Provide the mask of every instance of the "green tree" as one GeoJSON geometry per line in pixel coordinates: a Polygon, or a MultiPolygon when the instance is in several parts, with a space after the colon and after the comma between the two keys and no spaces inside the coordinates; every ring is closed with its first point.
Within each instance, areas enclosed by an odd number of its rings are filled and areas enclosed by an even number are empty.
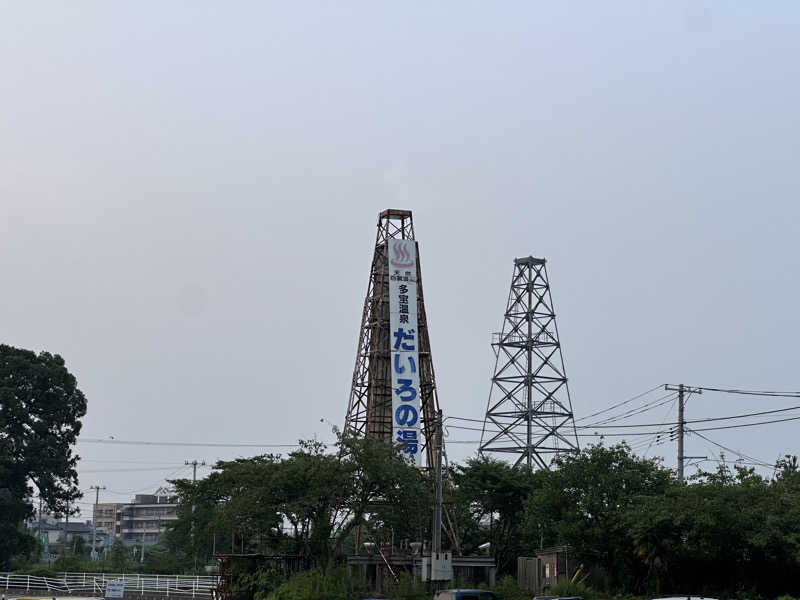
{"type": "Polygon", "coordinates": [[[469,459],[465,465],[456,467],[453,473],[457,514],[462,550],[466,553],[478,553],[478,546],[488,541],[501,573],[516,573],[516,560],[521,548],[521,536],[520,527],[525,500],[543,477],[538,473],[531,473],[526,467],[513,467],[502,461],[484,457],[469,459]]]}
{"type": "Polygon", "coordinates": [[[55,571],[62,572],[92,571],[91,567],[92,563],[85,557],[78,555],[69,554],[65,551],[61,553],[52,566],[55,571]]]}
{"type": "Polygon", "coordinates": [[[542,473],[540,485],[535,487],[525,503],[523,528],[524,536],[523,544],[530,552],[541,545],[566,544],[573,546],[582,561],[602,567],[608,575],[612,586],[632,584],[639,580],[642,563],[635,558],[628,527],[622,518],[626,512],[640,497],[662,495],[675,483],[672,472],[662,467],[658,461],[635,456],[626,444],[609,447],[598,445],[590,446],[577,454],[560,456],[555,462],[553,470],[542,473]]]}
{"type": "Polygon", "coordinates": [[[175,550],[191,546],[193,554],[207,555],[211,541],[215,538],[217,551],[225,550],[296,554],[314,560],[327,570],[344,551],[358,525],[370,525],[363,530],[374,532],[380,539],[363,541],[388,541],[393,533],[396,539],[416,539],[430,520],[430,484],[420,471],[404,462],[390,445],[376,440],[342,436],[338,442],[335,454],[328,453],[325,447],[317,442],[303,442],[298,450],[285,457],[266,455],[217,463],[211,475],[195,483],[185,480],[173,481],[179,496],[178,519],[164,538],[167,546],[175,550]],[[289,531],[283,530],[285,524],[289,525],[289,531]]]}
{"type": "Polygon", "coordinates": [[[721,464],[716,471],[698,474],[689,485],[674,485],[662,495],[643,498],[630,507],[623,520],[631,535],[636,556],[647,566],[649,578],[658,584],[657,592],[691,589],[710,594],[738,590],[769,597],[800,591],[800,566],[797,559],[800,554],[800,495],[792,461],[779,464],[777,477],[770,482],[756,474],[752,469],[721,464]]]}
{"type": "Polygon", "coordinates": [[[162,538],[158,543],[152,546],[146,547],[144,561],[139,564],[139,571],[143,573],[164,574],[180,574],[191,570],[194,566],[192,558],[184,550],[172,551],[162,538]]]}
{"type": "MultiPolygon", "coordinates": [[[[342,436],[338,442],[339,480],[332,518],[332,538],[335,542],[328,552],[328,560],[341,556],[345,544],[356,527],[377,523],[383,526],[375,529],[376,535],[382,535],[380,539],[364,540],[376,543],[389,541],[393,531],[395,539],[418,539],[425,534],[431,520],[432,483],[416,468],[407,463],[391,445],[377,439],[342,436]]],[[[363,531],[369,531],[370,527],[364,527],[363,531]]]]}
{"type": "Polygon", "coordinates": [[[86,552],[86,543],[83,537],[79,536],[76,536],[73,541],[73,553],[78,556],[83,556],[86,552]]]}
{"type": "Polygon", "coordinates": [[[30,537],[20,531],[19,525],[34,512],[31,502],[34,486],[50,511],[63,513],[81,494],[78,488],[76,466],[78,457],[71,452],[81,428],[81,418],[86,414],[86,399],[78,388],[75,377],[67,370],[63,357],[45,352],[37,353],[0,344],[0,540],[0,569],[7,569],[11,556],[31,551],[30,537]]]}
{"type": "Polygon", "coordinates": [[[130,550],[123,544],[121,540],[117,539],[114,543],[108,554],[108,565],[113,572],[125,572],[131,563],[130,550]]]}

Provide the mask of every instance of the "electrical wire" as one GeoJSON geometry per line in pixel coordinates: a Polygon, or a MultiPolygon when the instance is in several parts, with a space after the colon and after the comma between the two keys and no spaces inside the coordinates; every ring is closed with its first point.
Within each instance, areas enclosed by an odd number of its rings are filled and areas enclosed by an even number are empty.
{"type": "MultiPolygon", "coordinates": [[[[694,432],[703,431],[711,431],[741,428],[776,423],[786,422],[800,420],[800,416],[792,417],[781,419],[770,420],[758,422],[733,425],[712,427],[696,429],[693,429],[694,432]]],[[[688,424],[690,421],[686,421],[688,424]]],[[[696,420],[691,422],[697,422],[696,420]]]]}
{"type": "Polygon", "coordinates": [[[131,468],[107,469],[79,469],[79,474],[96,473],[110,473],[133,472],[137,472],[166,471],[174,468],[177,465],[173,464],[168,467],[153,467],[131,468]]]}
{"type": "MultiPolygon", "coordinates": [[[[738,419],[790,411],[800,409],[800,405],[779,409],[732,415],[721,417],[713,417],[689,420],[685,420],[683,424],[713,422],[738,419]]],[[[678,421],[668,423],[642,423],[622,425],[608,425],[595,427],[599,429],[647,427],[657,427],[667,425],[679,425],[678,421]]],[[[578,426],[577,429],[596,428],[588,426],[578,426]]],[[[793,417],[785,420],[793,420],[800,417],[793,417]]],[[[779,422],[781,421],[766,421],[762,423],[779,422]]]]}
{"type": "Polygon", "coordinates": [[[800,398],[800,392],[763,391],[756,390],[736,389],[730,389],[710,387],[701,387],[699,386],[694,389],[699,389],[705,391],[745,395],[750,395],[772,397],[779,397],[800,398]]]}
{"type": "Polygon", "coordinates": [[[484,423],[485,419],[470,418],[466,417],[451,416],[447,416],[444,420],[452,419],[455,420],[463,421],[480,423],[484,423]]]}
{"type": "Polygon", "coordinates": [[[760,466],[769,467],[775,466],[764,461],[723,445],[692,429],[687,429],[687,431],[696,435],[708,442],[720,448],[749,461],[756,463],[760,466]]]}
{"type": "MultiPolygon", "coordinates": [[[[589,428],[593,427],[597,425],[620,420],[628,416],[656,408],[670,401],[678,395],[675,391],[660,397],[650,402],[631,409],[623,413],[606,418],[596,423],[583,426],[589,428]]],[[[577,422],[610,410],[623,404],[628,403],[643,396],[657,389],[662,386],[659,385],[646,392],[607,409],[582,418],[576,419],[577,422]]],[[[478,423],[484,423],[485,419],[472,418],[449,415],[446,419],[478,423]]]]}
{"type": "Polygon", "coordinates": [[[580,418],[576,419],[576,423],[593,417],[610,411],[634,401],[662,387],[664,384],[658,384],[652,388],[633,397],[602,410],[580,418]]]}
{"type": "Polygon", "coordinates": [[[249,443],[239,443],[197,442],[159,441],[129,440],[125,440],[98,438],[79,438],[77,443],[91,443],[121,445],[156,446],[200,447],[242,448],[298,448],[301,444],[249,443]]]}
{"type": "MultiPolygon", "coordinates": [[[[800,409],[800,405],[790,407],[765,411],[761,411],[721,417],[715,417],[687,420],[684,421],[684,425],[689,424],[714,422],[739,419],[791,411],[800,409]]],[[[614,425],[584,425],[575,427],[578,429],[597,429],[597,430],[622,428],[627,429],[653,427],[661,428],[667,426],[675,426],[680,424],[677,422],[664,422],[660,423],[645,423],[614,425]]],[[[765,421],[757,423],[736,425],[732,427],[746,426],[779,422],[790,420],[800,419],[800,417],[792,417],[787,419],[779,420],[765,421]]],[[[475,428],[462,425],[448,425],[448,428],[479,431],[483,431],[483,428],[475,428]]],[[[501,429],[486,429],[491,433],[502,433],[501,429]]],[[[661,405],[666,404],[667,400],[661,403],[661,405]]],[[[660,433],[655,431],[647,433],[660,433]]],[[[461,420],[469,420],[462,417],[461,420]]],[[[477,420],[470,419],[472,422],[477,420]]],[[[674,400],[673,397],[668,400],[674,400]]]]}
{"type": "MultiPolygon", "coordinates": [[[[644,453],[646,457],[655,442],[656,446],[663,444],[665,440],[660,440],[657,435],[650,443],[644,453]]],[[[676,397],[665,414],[663,420],[664,422],[668,418],[674,408],[676,402],[677,402],[678,398],[676,397]]]]}
{"type": "Polygon", "coordinates": [[[81,464],[89,462],[120,464],[130,464],[153,465],[165,465],[174,467],[177,463],[173,461],[169,462],[159,461],[135,460],[115,459],[100,459],[88,458],[81,456],[79,460],[81,464]]]}
{"type": "MultiPolygon", "coordinates": [[[[601,437],[617,437],[651,435],[667,433],[670,431],[666,430],[660,431],[656,430],[656,431],[632,432],[616,433],[590,433],[586,432],[577,434],[578,437],[588,437],[592,438],[601,437]]],[[[445,429],[454,429],[472,431],[482,431],[482,429],[473,427],[453,425],[448,425],[445,429]]],[[[504,430],[496,429],[487,429],[486,431],[490,433],[502,433],[504,430]]],[[[513,427],[520,427],[524,426],[524,422],[523,421],[513,427]]]]}
{"type": "Polygon", "coordinates": [[[670,392],[670,393],[660,397],[653,401],[619,414],[588,425],[583,425],[579,427],[593,427],[622,420],[634,415],[650,411],[670,402],[678,396],[678,394],[674,392],[670,392]]]}

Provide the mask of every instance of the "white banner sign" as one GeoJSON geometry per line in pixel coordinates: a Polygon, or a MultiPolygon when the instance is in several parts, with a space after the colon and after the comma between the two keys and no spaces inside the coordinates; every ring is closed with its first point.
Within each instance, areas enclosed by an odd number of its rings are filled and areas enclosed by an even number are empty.
{"type": "Polygon", "coordinates": [[[421,466],[422,460],[420,431],[421,407],[418,350],[416,243],[412,240],[390,239],[388,243],[390,330],[390,348],[392,396],[393,439],[401,453],[412,458],[415,465],[421,466]]]}

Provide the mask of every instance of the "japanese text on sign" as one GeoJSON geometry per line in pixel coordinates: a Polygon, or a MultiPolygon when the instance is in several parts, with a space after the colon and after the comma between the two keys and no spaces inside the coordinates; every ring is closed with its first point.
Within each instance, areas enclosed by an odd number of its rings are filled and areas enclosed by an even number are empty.
{"type": "Polygon", "coordinates": [[[416,243],[412,240],[390,239],[388,243],[390,334],[393,435],[393,442],[404,455],[412,458],[415,465],[421,466],[420,412],[421,408],[418,345],[416,258],[416,243]]]}

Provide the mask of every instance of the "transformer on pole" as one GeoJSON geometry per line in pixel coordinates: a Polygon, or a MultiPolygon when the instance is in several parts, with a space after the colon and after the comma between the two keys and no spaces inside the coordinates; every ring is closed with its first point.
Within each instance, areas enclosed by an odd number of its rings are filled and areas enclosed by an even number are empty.
{"type": "Polygon", "coordinates": [[[516,465],[524,464],[530,469],[537,468],[548,469],[553,459],[561,453],[578,451],[579,447],[546,267],[546,259],[530,257],[516,258],[502,331],[494,336],[492,344],[496,360],[481,438],[480,453],[503,453],[513,455],[516,465]]]}
{"type": "Polygon", "coordinates": [[[411,308],[411,313],[416,312],[415,348],[419,365],[410,362],[405,368],[413,367],[419,378],[419,426],[422,435],[420,453],[424,452],[429,468],[435,465],[435,438],[439,405],[436,388],[424,301],[418,247],[415,240],[412,214],[409,210],[387,209],[379,214],[376,239],[362,318],[351,390],[345,422],[344,432],[384,440],[388,443],[397,443],[393,438],[397,425],[393,422],[392,353],[396,341],[390,330],[390,281],[397,271],[389,265],[389,240],[413,240],[414,257],[410,267],[410,279],[416,283],[416,306],[411,308]]]}

